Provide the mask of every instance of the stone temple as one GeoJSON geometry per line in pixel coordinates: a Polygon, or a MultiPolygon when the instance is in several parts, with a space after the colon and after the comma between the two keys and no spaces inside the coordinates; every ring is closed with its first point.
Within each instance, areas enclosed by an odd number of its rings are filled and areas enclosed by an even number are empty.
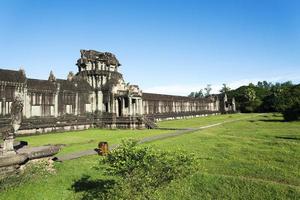
{"type": "Polygon", "coordinates": [[[234,99],[228,99],[226,95],[212,95],[206,98],[194,98],[178,96],[148,93],[143,93],[141,89],[136,85],[131,85],[125,82],[123,76],[119,71],[120,63],[114,54],[106,52],[99,52],[92,50],[80,50],[81,55],[77,62],[78,72],[75,74],[69,73],[66,80],[62,79],[57,79],[51,71],[48,80],[44,80],[27,78],[24,70],[10,70],[0,69],[0,127],[6,127],[10,122],[10,112],[13,99],[17,96],[22,99],[24,107],[22,124],[17,134],[30,134],[50,132],[54,131],[77,130],[93,127],[122,128],[155,128],[155,120],[179,118],[233,112],[235,112],[235,103],[234,99]]]}

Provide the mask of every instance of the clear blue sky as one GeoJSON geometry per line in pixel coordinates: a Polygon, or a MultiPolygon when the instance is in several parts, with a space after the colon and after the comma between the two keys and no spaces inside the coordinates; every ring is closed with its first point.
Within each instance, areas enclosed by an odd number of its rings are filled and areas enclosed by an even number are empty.
{"type": "Polygon", "coordinates": [[[279,81],[292,80],[300,83],[300,0],[194,0],[168,0],[96,0],[81,1],[69,0],[19,0],[1,0],[0,5],[0,68],[15,69],[24,68],[28,77],[47,79],[51,69],[58,78],[65,78],[69,71],[77,71],[75,63],[80,54],[79,49],[92,49],[102,51],[109,51],[115,54],[122,64],[121,70],[124,74],[125,81],[139,85],[145,91],[186,95],[190,91],[199,89],[207,84],[212,84],[215,91],[223,82],[232,87],[259,80],[279,81]]]}

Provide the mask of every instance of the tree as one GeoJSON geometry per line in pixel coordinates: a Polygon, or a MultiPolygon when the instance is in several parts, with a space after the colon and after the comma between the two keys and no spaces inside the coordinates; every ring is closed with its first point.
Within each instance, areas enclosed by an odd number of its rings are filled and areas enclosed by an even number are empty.
{"type": "Polygon", "coordinates": [[[223,93],[228,93],[231,89],[224,83],[223,82],[223,86],[221,90],[220,89],[220,93],[225,94],[223,93]]]}
{"type": "Polygon", "coordinates": [[[207,88],[204,88],[205,92],[205,97],[211,96],[210,95],[210,93],[212,89],[211,86],[211,84],[209,84],[205,87],[207,88]]]}
{"type": "Polygon", "coordinates": [[[256,98],[256,94],[254,89],[250,88],[246,88],[244,91],[243,96],[244,94],[244,96],[247,101],[254,101],[256,98]]]}
{"type": "Polygon", "coordinates": [[[268,90],[270,90],[273,84],[271,82],[263,81],[264,82],[259,81],[256,86],[256,87],[268,90]]]}
{"type": "Polygon", "coordinates": [[[195,98],[203,98],[204,97],[203,92],[203,90],[201,89],[197,92],[191,92],[188,96],[188,97],[195,98]]]}
{"type": "Polygon", "coordinates": [[[285,120],[287,121],[291,121],[300,119],[300,85],[291,85],[291,82],[287,82],[282,84],[282,92],[280,98],[281,102],[281,106],[280,108],[285,120]]]}
{"type": "Polygon", "coordinates": [[[195,92],[191,92],[188,96],[188,97],[195,98],[195,92]]]}
{"type": "Polygon", "coordinates": [[[203,91],[201,88],[199,91],[195,93],[195,98],[203,98],[204,96],[203,91]]]}

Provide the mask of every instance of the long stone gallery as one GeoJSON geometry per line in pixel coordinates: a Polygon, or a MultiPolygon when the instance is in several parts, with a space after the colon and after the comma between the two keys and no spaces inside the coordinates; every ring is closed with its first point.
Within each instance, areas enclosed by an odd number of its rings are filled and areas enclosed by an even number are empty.
{"type": "Polygon", "coordinates": [[[22,113],[23,117],[21,126],[17,134],[30,134],[70,130],[79,130],[92,127],[121,128],[155,128],[155,120],[179,118],[233,112],[235,111],[235,103],[234,99],[228,99],[226,95],[211,95],[205,98],[194,98],[179,96],[149,93],[143,93],[141,89],[136,85],[131,85],[125,82],[123,76],[118,70],[121,65],[114,54],[107,52],[100,52],[92,50],[80,50],[81,57],[77,60],[78,73],[74,74],[70,72],[65,80],[56,78],[51,70],[48,80],[43,80],[27,78],[24,70],[12,70],[0,69],[0,127],[6,127],[10,122],[11,105],[14,99],[19,96],[22,101],[24,106],[22,113]]]}

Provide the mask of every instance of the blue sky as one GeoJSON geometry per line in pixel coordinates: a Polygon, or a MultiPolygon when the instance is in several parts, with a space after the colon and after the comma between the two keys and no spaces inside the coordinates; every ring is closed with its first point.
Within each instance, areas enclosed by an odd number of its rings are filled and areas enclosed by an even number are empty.
{"type": "Polygon", "coordinates": [[[143,91],[173,94],[186,95],[191,91],[198,90],[208,84],[212,84],[214,91],[218,90],[222,83],[226,83],[233,88],[259,80],[280,81],[292,80],[296,83],[300,82],[300,1],[296,0],[172,0],[96,0],[82,1],[68,0],[22,0],[1,0],[0,5],[0,68],[15,69],[24,68],[28,77],[47,79],[51,69],[58,78],[65,78],[69,71],[77,71],[75,64],[80,55],[79,49],[92,49],[102,51],[109,51],[115,54],[122,64],[121,70],[124,75],[125,81],[139,85],[143,91]]]}

